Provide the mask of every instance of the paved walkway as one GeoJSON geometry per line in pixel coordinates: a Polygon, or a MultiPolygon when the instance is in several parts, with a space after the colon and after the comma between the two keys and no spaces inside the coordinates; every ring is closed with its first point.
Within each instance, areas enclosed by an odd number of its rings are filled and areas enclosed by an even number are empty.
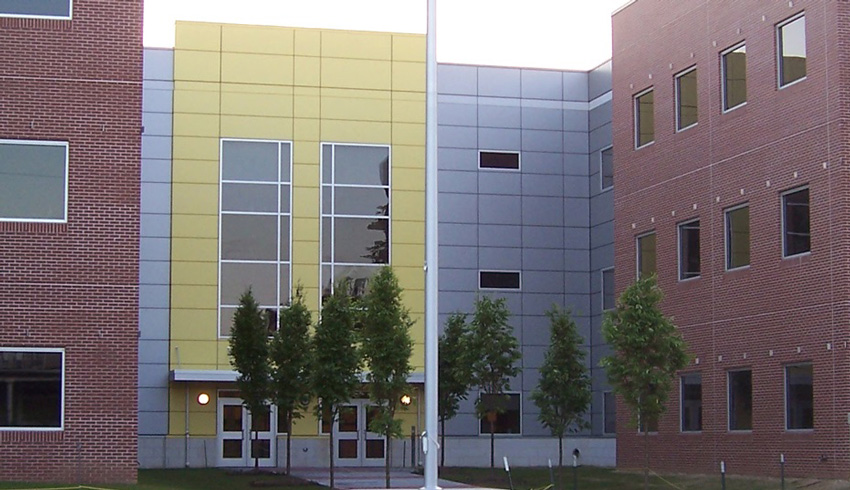
{"type": "MultiPolygon", "coordinates": [[[[374,468],[335,468],[335,488],[339,489],[350,490],[385,488],[385,471],[383,467],[374,468]]],[[[410,468],[393,468],[391,472],[391,487],[395,489],[421,489],[424,485],[424,476],[412,473],[410,468]]],[[[292,468],[292,475],[301,478],[329,487],[329,468],[292,468]]],[[[461,483],[438,479],[438,485],[443,488],[451,488],[469,490],[480,490],[461,483]]]]}

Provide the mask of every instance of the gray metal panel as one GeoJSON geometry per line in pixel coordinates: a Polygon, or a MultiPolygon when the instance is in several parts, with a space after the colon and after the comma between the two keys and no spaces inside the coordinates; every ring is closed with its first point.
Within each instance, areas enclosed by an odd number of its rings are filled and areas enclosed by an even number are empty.
{"type": "Polygon", "coordinates": [[[470,246],[463,247],[455,246],[450,246],[442,245],[439,250],[439,262],[441,267],[450,268],[463,268],[474,269],[478,267],[478,248],[470,246]]]}
{"type": "Polygon", "coordinates": [[[590,221],[592,227],[613,220],[613,201],[611,192],[606,192],[594,197],[591,201],[591,217],[590,221]]]}
{"type": "MultiPolygon", "coordinates": [[[[590,273],[585,268],[585,271],[577,272],[569,272],[565,273],[565,293],[570,294],[587,294],[590,287],[590,273]]],[[[586,267],[589,267],[589,263],[586,263],[586,267]]],[[[585,312],[585,314],[589,314],[589,312],[585,312]]]]}
{"type": "MultiPolygon", "coordinates": [[[[518,271],[522,270],[522,249],[518,248],[496,247],[481,247],[478,249],[479,259],[479,268],[482,270],[495,270],[518,271]]],[[[521,274],[522,287],[524,291],[525,273],[523,270],[521,274]]]]}
{"type": "Polygon", "coordinates": [[[550,152],[538,152],[526,150],[522,152],[522,167],[523,173],[532,173],[550,175],[563,175],[564,171],[564,158],[562,154],[550,152]]]}
{"type": "Polygon", "coordinates": [[[167,389],[170,371],[167,363],[159,363],[157,364],[143,364],[139,370],[139,387],[144,388],[154,388],[167,389]]]}
{"type": "Polygon", "coordinates": [[[519,195],[521,192],[521,183],[522,175],[516,171],[506,171],[482,169],[478,174],[478,189],[480,193],[485,194],[519,195]]]}
{"type": "MultiPolygon", "coordinates": [[[[140,412],[138,415],[138,432],[140,436],[151,435],[166,435],[168,432],[168,410],[153,412],[140,412]]],[[[161,446],[150,450],[146,452],[140,451],[139,456],[141,461],[146,459],[159,461],[163,455],[161,446]],[[143,453],[151,456],[148,458],[143,458],[143,453]]],[[[162,467],[158,465],[155,467],[162,467]]]]}
{"type": "MultiPolygon", "coordinates": [[[[551,248],[532,248],[528,247],[522,249],[523,260],[522,258],[523,270],[528,271],[536,270],[539,271],[555,271],[559,274],[563,283],[564,260],[564,255],[563,250],[551,248]]],[[[563,284],[556,289],[563,290],[563,284]]]]}
{"type": "Polygon", "coordinates": [[[141,247],[144,248],[146,244],[145,238],[150,237],[164,237],[166,238],[170,236],[170,215],[166,214],[142,214],[140,221],[140,231],[142,238],[141,243],[141,247]]]}
{"type": "Polygon", "coordinates": [[[549,271],[535,270],[530,271],[526,269],[523,274],[523,292],[528,293],[546,293],[551,294],[564,292],[564,274],[556,270],[549,271]]]}
{"type": "Polygon", "coordinates": [[[469,126],[476,126],[478,123],[477,116],[476,105],[472,104],[454,103],[440,102],[438,105],[439,125],[469,126]]]}
{"type": "Polygon", "coordinates": [[[473,127],[459,126],[446,126],[440,125],[438,128],[438,137],[439,145],[443,148],[461,148],[478,149],[477,128],[473,127]]]}
{"type": "Polygon", "coordinates": [[[442,223],[439,224],[438,234],[440,242],[440,247],[451,245],[472,246],[478,244],[478,226],[466,224],[442,223]]]}
{"type": "Polygon", "coordinates": [[[589,243],[589,228],[585,227],[566,227],[564,230],[564,244],[566,249],[578,249],[587,250],[589,243]]]}
{"type": "MultiPolygon", "coordinates": [[[[478,269],[460,269],[446,268],[441,270],[439,275],[440,291],[456,291],[460,292],[469,291],[478,291],[478,269]]],[[[457,307],[446,310],[440,310],[449,312],[457,309],[457,307]]],[[[472,303],[462,307],[464,312],[472,303]]]]}
{"type": "Polygon", "coordinates": [[[167,262],[163,262],[141,261],[139,279],[140,284],[151,285],[151,284],[168,285],[169,279],[170,264],[167,262]]]}
{"type": "Polygon", "coordinates": [[[164,238],[146,238],[144,242],[145,246],[140,248],[140,260],[170,260],[170,239],[164,238]]]}
{"type": "Polygon", "coordinates": [[[143,62],[144,66],[143,73],[144,80],[156,80],[173,81],[173,50],[169,49],[164,49],[146,48],[143,52],[143,62]]]}
{"type": "Polygon", "coordinates": [[[543,196],[560,197],[564,195],[564,180],[560,178],[545,175],[535,174],[522,174],[522,194],[528,196],[543,196]]]}
{"type": "Polygon", "coordinates": [[[588,74],[584,72],[563,72],[563,99],[570,101],[588,101],[588,74]]]}
{"type": "Polygon", "coordinates": [[[168,361],[168,340],[148,340],[144,339],[139,342],[139,364],[166,364],[168,361]]]}
{"type": "Polygon", "coordinates": [[[478,200],[476,194],[462,194],[440,193],[439,222],[444,223],[478,223],[478,200]]]}
{"type": "Polygon", "coordinates": [[[522,220],[523,224],[531,225],[554,226],[561,226],[564,222],[564,204],[561,198],[545,197],[529,196],[523,198],[522,205],[522,220]]]}
{"type": "Polygon", "coordinates": [[[518,103],[510,100],[498,100],[502,103],[489,103],[486,98],[479,98],[478,113],[478,119],[480,127],[515,128],[520,127],[521,121],[521,109],[518,103]],[[511,106],[504,102],[514,102],[511,106]]]}
{"type": "Polygon", "coordinates": [[[153,182],[170,183],[171,179],[171,161],[166,159],[142,159],[141,174],[142,182],[153,182]]]}
{"type": "Polygon", "coordinates": [[[500,246],[505,247],[522,247],[522,236],[524,227],[516,225],[493,224],[495,225],[482,224],[479,227],[480,246],[485,247],[487,246],[496,247],[500,246]]]}
{"type": "Polygon", "coordinates": [[[171,156],[171,136],[142,136],[142,143],[141,154],[142,158],[166,159],[170,160],[171,156]]]}
{"type": "Polygon", "coordinates": [[[563,125],[565,117],[563,111],[559,109],[535,107],[522,107],[522,129],[535,129],[557,131],[563,130],[563,125]]]}
{"type": "MultiPolygon", "coordinates": [[[[464,312],[470,312],[477,296],[476,290],[471,289],[450,291],[442,286],[443,281],[444,283],[443,275],[453,270],[449,269],[440,269],[440,289],[441,293],[439,296],[439,307],[440,313],[451,313],[459,311],[464,312]]],[[[455,285],[447,280],[446,283],[457,289],[461,289],[463,285],[455,285]]],[[[471,271],[477,277],[477,271],[471,271]]]]}
{"type": "Polygon", "coordinates": [[[522,217],[522,212],[523,206],[522,199],[518,196],[480,195],[478,200],[479,206],[479,219],[481,223],[494,224],[519,224],[525,220],[522,217]]]}
{"type": "Polygon", "coordinates": [[[521,70],[514,68],[490,67],[478,67],[478,96],[485,96],[508,97],[520,97],[520,91],[521,79],[520,74],[521,70]]]}
{"type": "Polygon", "coordinates": [[[589,127],[591,130],[607,124],[611,124],[612,120],[612,101],[608,101],[603,104],[590,110],[589,114],[587,118],[589,127]]]}
{"type": "Polygon", "coordinates": [[[523,129],[522,134],[522,148],[529,151],[550,152],[554,152],[558,153],[564,150],[563,143],[564,145],[563,137],[564,133],[560,131],[548,131],[523,129]]]}
{"type": "Polygon", "coordinates": [[[139,321],[141,328],[141,339],[160,340],[169,340],[169,316],[168,303],[161,308],[142,308],[139,312],[139,321]]]}
{"type": "Polygon", "coordinates": [[[143,213],[159,213],[166,214],[170,213],[171,195],[171,184],[159,183],[142,182],[141,187],[141,208],[143,213]]]}
{"type": "Polygon", "coordinates": [[[563,90],[563,76],[561,71],[547,70],[522,69],[521,74],[521,96],[524,98],[554,100],[562,100],[563,90]]]}
{"type": "Polygon", "coordinates": [[[144,284],[139,286],[139,300],[140,308],[158,307],[164,304],[168,304],[169,296],[169,287],[162,285],[146,285],[144,284]]]}
{"type": "Polygon", "coordinates": [[[473,193],[477,191],[478,185],[478,175],[476,172],[466,171],[440,170],[438,173],[438,184],[440,192],[451,193],[473,193]]]}
{"type": "Polygon", "coordinates": [[[585,198],[565,198],[563,204],[565,209],[564,224],[568,226],[587,226],[589,217],[589,200],[585,198]]]}
{"type": "Polygon", "coordinates": [[[613,134],[611,124],[605,124],[593,130],[589,133],[588,145],[590,151],[596,151],[611,146],[613,134]]]}
{"type": "Polygon", "coordinates": [[[170,114],[172,110],[173,102],[173,95],[172,90],[165,89],[145,88],[143,91],[143,106],[145,112],[165,113],[170,114]]]}
{"type": "MultiPolygon", "coordinates": [[[[445,169],[450,170],[461,170],[474,171],[478,169],[478,151],[477,146],[468,149],[450,148],[442,148],[444,142],[440,140],[441,147],[438,150],[438,164],[441,171],[445,169]]],[[[456,127],[447,127],[446,131],[450,131],[456,127]]],[[[444,190],[440,187],[440,191],[444,190]]]]}
{"type": "Polygon", "coordinates": [[[474,66],[443,64],[438,64],[437,69],[438,93],[443,94],[450,94],[473,95],[477,95],[477,74],[478,68],[474,66]]]}
{"type": "Polygon", "coordinates": [[[588,153],[585,151],[581,153],[564,153],[563,170],[565,175],[589,176],[588,153]]]}
{"type": "Polygon", "coordinates": [[[589,73],[589,96],[591,100],[611,90],[612,88],[612,65],[611,60],[609,60],[596,68],[589,73]]]}
{"type": "MultiPolygon", "coordinates": [[[[589,121],[588,112],[583,110],[575,110],[565,109],[563,112],[563,129],[567,131],[587,131],[588,129],[589,121]]],[[[608,121],[610,121],[609,117],[608,121]]]]}
{"type": "Polygon", "coordinates": [[[586,154],[590,152],[588,150],[589,146],[589,138],[587,133],[583,132],[564,132],[563,143],[565,152],[574,153],[581,153],[586,154]]]}
{"type": "Polygon", "coordinates": [[[564,229],[560,225],[556,226],[524,226],[522,229],[522,242],[525,247],[564,249],[564,229]]]}
{"type": "Polygon", "coordinates": [[[553,304],[564,305],[565,297],[563,294],[546,293],[527,293],[523,295],[523,311],[533,315],[541,315],[546,311],[550,309],[553,304]]]}
{"type": "Polygon", "coordinates": [[[169,136],[172,134],[171,125],[172,115],[169,113],[143,112],[142,118],[142,122],[144,129],[144,134],[151,136],[169,136]]]}
{"type": "Polygon", "coordinates": [[[590,252],[585,248],[580,249],[572,249],[564,250],[565,272],[588,271],[588,266],[591,262],[590,252]]]}
{"type": "Polygon", "coordinates": [[[510,151],[518,151],[522,149],[521,144],[521,133],[519,129],[491,128],[482,127],[477,130],[479,144],[481,149],[505,150],[510,151]]]}
{"type": "MultiPolygon", "coordinates": [[[[587,176],[582,176],[566,175],[563,180],[563,189],[564,187],[563,196],[566,197],[577,197],[586,198],[588,197],[593,180],[589,184],[587,176]]],[[[598,181],[598,172],[596,175],[598,181]]]]}
{"type": "Polygon", "coordinates": [[[165,388],[139,388],[139,411],[155,411],[160,407],[167,406],[168,396],[168,390],[165,388]]]}

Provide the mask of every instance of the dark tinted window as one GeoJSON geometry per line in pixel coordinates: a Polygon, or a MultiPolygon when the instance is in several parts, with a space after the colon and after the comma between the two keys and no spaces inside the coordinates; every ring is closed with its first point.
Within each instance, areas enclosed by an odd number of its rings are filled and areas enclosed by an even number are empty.
{"type": "Polygon", "coordinates": [[[520,273],[518,272],[480,271],[480,288],[485,289],[520,289],[520,273]]]}
{"type": "Polygon", "coordinates": [[[750,261],[750,242],[749,219],[749,209],[747,205],[736,209],[730,210],[726,212],[726,259],[727,269],[732,269],[749,265],[750,261]]]}
{"type": "Polygon", "coordinates": [[[603,394],[604,416],[603,433],[610,434],[616,433],[616,398],[613,392],[606,392],[603,394]]]}
{"type": "Polygon", "coordinates": [[[67,143],[0,141],[0,220],[5,219],[19,221],[37,220],[62,221],[66,219],[67,180],[66,167],[68,147],[67,143]]]}
{"type": "Polygon", "coordinates": [[[62,383],[62,352],[55,352],[0,351],[0,428],[62,428],[62,419],[63,392],[62,383]]]}
{"type": "Polygon", "coordinates": [[[702,431],[702,396],[701,373],[691,373],[681,377],[681,430],[685,432],[690,431],[702,431]]]}
{"type": "Polygon", "coordinates": [[[729,372],[728,379],[728,388],[729,392],[728,401],[729,430],[752,430],[752,372],[748,370],[746,371],[739,371],[729,372]]]}
{"type": "Polygon", "coordinates": [[[803,253],[810,251],[810,228],[809,205],[809,189],[805,188],[784,194],[782,197],[783,215],[783,234],[784,256],[790,256],[803,253]]]}
{"type": "Polygon", "coordinates": [[[681,130],[698,123],[697,86],[697,71],[695,68],[676,78],[677,118],[677,129],[681,130]]]}
{"type": "Polygon", "coordinates": [[[606,189],[612,187],[614,178],[613,169],[613,148],[609,148],[601,151],[601,185],[602,189],[606,189]]]}
{"type": "Polygon", "coordinates": [[[493,423],[493,433],[500,434],[521,434],[520,397],[518,394],[481,394],[482,404],[485,410],[485,414],[480,420],[480,434],[490,434],[491,430],[491,420],[493,423]]]}
{"type": "Polygon", "coordinates": [[[480,154],[480,168],[503,169],[519,169],[520,165],[519,160],[519,154],[514,152],[488,152],[482,151],[480,154]]]}
{"type": "Polygon", "coordinates": [[[813,365],[806,365],[786,366],[786,426],[788,430],[799,429],[813,429],[813,365]]]}
{"type": "Polygon", "coordinates": [[[654,141],[654,92],[651,90],[635,97],[635,115],[636,137],[636,147],[640,147],[648,144],[654,141]]]}
{"type": "Polygon", "coordinates": [[[680,274],[679,278],[683,280],[700,276],[700,223],[698,220],[679,225],[679,244],[680,248],[679,253],[680,274]]]}

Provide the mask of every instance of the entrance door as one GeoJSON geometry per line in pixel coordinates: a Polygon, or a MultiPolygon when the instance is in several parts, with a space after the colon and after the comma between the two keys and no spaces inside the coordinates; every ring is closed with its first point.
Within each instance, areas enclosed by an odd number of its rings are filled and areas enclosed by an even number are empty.
{"type": "Polygon", "coordinates": [[[276,466],[275,452],[276,442],[274,407],[264,416],[253,418],[250,413],[242,404],[242,400],[238,398],[229,398],[219,397],[218,402],[217,418],[218,466],[227,467],[253,467],[255,455],[259,457],[259,466],[272,467],[276,466]],[[256,440],[253,431],[257,429],[256,440]]]}
{"type": "Polygon", "coordinates": [[[385,438],[368,430],[369,425],[376,412],[375,408],[369,400],[354,400],[341,406],[337,422],[334,426],[334,437],[336,441],[336,464],[340,466],[383,466],[385,453],[385,438]]]}

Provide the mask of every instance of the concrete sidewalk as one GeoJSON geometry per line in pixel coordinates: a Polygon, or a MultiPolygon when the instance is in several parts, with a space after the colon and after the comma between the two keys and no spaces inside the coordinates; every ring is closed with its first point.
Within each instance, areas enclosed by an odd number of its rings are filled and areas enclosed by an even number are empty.
{"type": "MultiPolygon", "coordinates": [[[[353,490],[385,488],[385,471],[383,467],[365,468],[347,468],[335,468],[335,488],[345,490],[353,490]]],[[[393,468],[391,472],[391,488],[396,489],[421,489],[424,485],[424,476],[415,474],[408,468],[393,468]]],[[[292,475],[307,480],[312,481],[324,486],[329,486],[329,468],[292,468],[292,475]]],[[[438,479],[438,485],[443,488],[451,488],[469,490],[479,490],[464,484],[441,479],[438,479]]]]}

